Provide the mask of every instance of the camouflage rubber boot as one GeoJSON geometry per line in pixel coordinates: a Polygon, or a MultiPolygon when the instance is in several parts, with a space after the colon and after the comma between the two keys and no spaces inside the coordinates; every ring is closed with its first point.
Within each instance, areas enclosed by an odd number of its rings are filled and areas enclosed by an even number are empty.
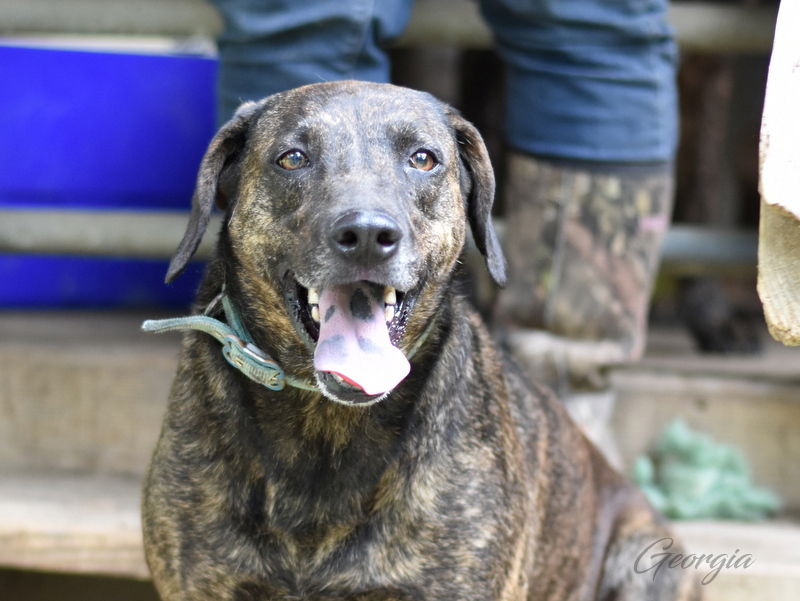
{"type": "Polygon", "coordinates": [[[511,154],[506,183],[506,221],[505,246],[509,267],[509,286],[498,295],[494,313],[495,321],[505,332],[512,351],[533,377],[550,385],[570,408],[581,407],[572,414],[590,433],[603,430],[597,421],[609,419],[613,405],[608,396],[607,367],[640,358],[644,347],[648,301],[658,263],[661,243],[669,222],[672,194],[672,170],[666,165],[580,166],[536,159],[526,155],[511,154]],[[587,400],[597,395],[596,411],[588,410],[587,400]]]}

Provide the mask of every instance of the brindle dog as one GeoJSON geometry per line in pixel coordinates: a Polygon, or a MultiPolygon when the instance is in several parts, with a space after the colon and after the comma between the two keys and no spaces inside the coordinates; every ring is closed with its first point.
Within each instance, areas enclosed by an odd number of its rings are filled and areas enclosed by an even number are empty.
{"type": "Polygon", "coordinates": [[[530,384],[504,360],[475,312],[454,289],[454,273],[469,225],[495,281],[504,283],[504,260],[490,220],[495,181],[480,133],[453,110],[425,94],[388,85],[342,82],[307,86],[243,105],[212,141],[201,166],[188,229],[168,272],[169,281],[179,274],[199,244],[215,201],[226,211],[217,251],[199,291],[198,307],[214,314],[215,300],[223,289],[253,341],[302,386],[273,391],[251,380],[226,362],[215,339],[197,331],[186,334],[160,440],[146,481],[143,515],[147,559],[159,592],[166,601],[325,600],[669,600],[689,598],[694,589],[682,570],[633,570],[642,550],[670,534],[640,494],[608,466],[552,396],[530,384]]]}

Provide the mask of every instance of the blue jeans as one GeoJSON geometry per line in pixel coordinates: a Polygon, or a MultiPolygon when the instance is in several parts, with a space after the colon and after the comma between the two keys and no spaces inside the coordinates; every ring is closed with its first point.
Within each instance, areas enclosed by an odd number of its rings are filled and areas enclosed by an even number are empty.
{"type": "MultiPolygon", "coordinates": [[[[659,162],[672,160],[677,138],[676,66],[678,53],[665,17],[668,0],[481,0],[482,14],[494,32],[496,47],[507,67],[506,137],[512,148],[538,156],[605,162],[659,162]]],[[[259,98],[281,90],[308,83],[342,79],[389,81],[389,63],[383,47],[405,29],[413,0],[212,0],[225,19],[226,29],[220,37],[219,118],[225,121],[241,101],[259,98]]]]}

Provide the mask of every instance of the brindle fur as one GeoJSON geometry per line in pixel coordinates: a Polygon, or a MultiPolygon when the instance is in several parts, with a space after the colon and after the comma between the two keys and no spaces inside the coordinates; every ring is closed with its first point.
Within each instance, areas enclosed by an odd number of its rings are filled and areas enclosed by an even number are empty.
{"type": "Polygon", "coordinates": [[[372,278],[422,288],[400,345],[406,352],[432,322],[427,339],[412,360],[412,373],[384,400],[367,408],[336,403],[320,394],[290,387],[275,393],[245,378],[224,361],[218,343],[204,333],[186,333],[161,437],[146,481],[143,512],[146,555],[158,590],[165,601],[326,600],[668,600],[688,598],[691,587],[679,569],[635,576],[631,568],[643,548],[669,533],[639,494],[609,467],[551,396],[529,383],[499,353],[478,316],[454,290],[453,275],[469,223],[494,279],[504,281],[504,262],[489,219],[495,182],[480,134],[450,108],[421,93],[385,85],[346,82],[308,86],[244,106],[213,140],[201,166],[191,220],[167,278],[173,279],[187,263],[202,236],[215,200],[227,210],[217,252],[198,294],[198,309],[209,305],[224,284],[257,344],[294,377],[313,379],[312,354],[283,300],[286,270],[317,285],[353,277],[326,252],[325,227],[335,213],[353,207],[379,207],[406,221],[407,246],[372,278]],[[274,167],[277,154],[300,144],[314,152],[314,167],[298,178],[274,167]],[[442,165],[427,175],[407,171],[407,156],[417,148],[434,146],[442,165]]]}

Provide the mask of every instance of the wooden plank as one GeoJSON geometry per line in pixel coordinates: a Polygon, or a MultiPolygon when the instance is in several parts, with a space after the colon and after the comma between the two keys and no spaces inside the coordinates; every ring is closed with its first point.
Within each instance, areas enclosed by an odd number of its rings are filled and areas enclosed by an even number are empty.
{"type": "Polygon", "coordinates": [[[782,0],[780,8],[769,69],[763,113],[760,144],[760,191],[766,203],[771,206],[778,206],[796,218],[800,220],[800,34],[800,2],[796,0],[782,0]]]}
{"type": "MultiPolygon", "coordinates": [[[[0,32],[6,35],[67,33],[97,35],[146,35],[187,37],[198,36],[213,37],[221,31],[223,24],[215,9],[205,0],[81,0],[0,0],[0,32]]],[[[684,2],[670,2],[668,17],[675,30],[677,40],[683,48],[694,52],[739,53],[763,52],[770,48],[775,14],[773,7],[749,7],[719,4],[711,2],[684,2]]],[[[481,18],[476,2],[465,0],[422,0],[415,3],[409,28],[398,41],[399,46],[450,45],[465,48],[485,48],[491,46],[492,34],[481,18]]]]}
{"type": "Polygon", "coordinates": [[[770,332],[777,339],[788,345],[800,345],[800,35],[800,0],[783,0],[780,7],[768,77],[760,139],[760,175],[761,217],[759,239],[759,268],[758,287],[770,332]]]}
{"type": "MultiPolygon", "coordinates": [[[[113,257],[168,258],[173,255],[189,221],[189,211],[78,210],[0,209],[0,252],[113,257]]],[[[214,214],[195,256],[195,260],[206,260],[212,257],[216,249],[217,235],[222,223],[222,215],[214,214]]]]}
{"type": "Polygon", "coordinates": [[[651,361],[647,366],[616,369],[611,380],[618,399],[611,422],[625,470],[629,475],[636,457],[648,451],[666,426],[675,418],[681,418],[691,429],[708,434],[718,442],[734,445],[741,450],[750,466],[755,484],[775,491],[782,498],[786,511],[800,511],[800,464],[787,458],[800,456],[800,431],[796,428],[800,420],[800,386],[795,382],[717,374],[692,373],[689,369],[682,373],[669,363],[659,368],[651,361]]]}
{"type": "Polygon", "coordinates": [[[146,469],[157,439],[177,361],[180,336],[174,334],[157,336],[140,332],[143,315],[89,312],[83,313],[2,312],[0,319],[0,469],[17,472],[44,471],[141,475],[146,469]]]}
{"type": "Polygon", "coordinates": [[[776,601],[795,601],[800,587],[800,525],[792,522],[780,521],[765,523],[745,523],[705,521],[675,522],[673,528],[686,546],[688,552],[697,555],[707,554],[715,558],[725,555],[724,559],[717,559],[715,565],[725,564],[718,569],[717,576],[709,575],[712,570],[706,562],[698,569],[691,568],[701,580],[705,577],[709,578],[702,587],[705,601],[751,601],[757,599],[776,601]],[[746,555],[750,555],[753,563],[738,561],[746,555]]]}
{"type": "MultiPolygon", "coordinates": [[[[48,571],[119,576],[143,580],[149,578],[143,555],[139,516],[139,482],[119,478],[67,475],[4,475],[0,476],[0,566],[48,571]]],[[[750,554],[755,561],[749,568],[724,568],[704,589],[706,601],[742,601],[759,598],[781,601],[794,600],[800,580],[800,525],[790,522],[773,522],[756,524],[705,521],[674,523],[676,534],[686,543],[688,552],[698,554],[750,554]]],[[[691,568],[700,579],[708,572],[707,565],[699,569],[691,568]]],[[[648,556],[642,560],[647,568],[648,556]]]]}
{"type": "Polygon", "coordinates": [[[139,0],[132,2],[121,0],[0,0],[0,30],[3,34],[40,33],[122,34],[192,36],[198,35],[215,36],[222,28],[222,21],[216,10],[206,0],[139,0]]]}
{"type": "Polygon", "coordinates": [[[144,579],[148,574],[143,554],[139,506],[139,480],[112,476],[82,476],[62,474],[4,474],[0,475],[0,565],[18,568],[77,573],[113,575],[144,579]]]}

